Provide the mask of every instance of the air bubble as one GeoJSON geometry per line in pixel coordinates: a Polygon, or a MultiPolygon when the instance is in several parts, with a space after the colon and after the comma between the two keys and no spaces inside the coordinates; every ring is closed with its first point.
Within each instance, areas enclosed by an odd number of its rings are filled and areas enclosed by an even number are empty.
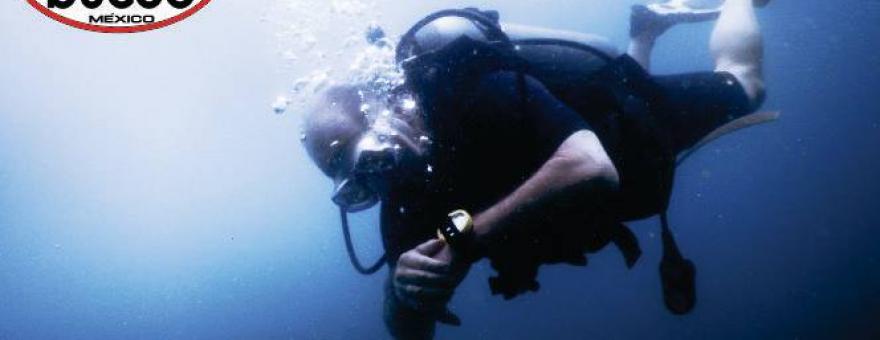
{"type": "Polygon", "coordinates": [[[303,38],[303,43],[305,44],[305,48],[308,49],[314,48],[318,41],[314,36],[310,35],[307,36],[303,38]]]}
{"type": "Polygon", "coordinates": [[[287,97],[283,96],[278,96],[272,105],[272,108],[275,113],[280,115],[281,114],[285,113],[290,103],[290,101],[287,97]]]}
{"type": "Polygon", "coordinates": [[[295,80],[292,87],[293,92],[299,92],[301,91],[309,85],[309,79],[305,77],[303,77],[295,80]]]}
{"type": "Polygon", "coordinates": [[[288,51],[283,52],[282,56],[285,60],[290,61],[294,61],[298,60],[298,57],[296,53],[291,50],[286,50],[288,51]]]}
{"type": "Polygon", "coordinates": [[[401,105],[401,107],[405,110],[410,111],[416,108],[417,104],[416,104],[415,100],[414,100],[410,98],[406,98],[408,99],[404,99],[401,105]]]}

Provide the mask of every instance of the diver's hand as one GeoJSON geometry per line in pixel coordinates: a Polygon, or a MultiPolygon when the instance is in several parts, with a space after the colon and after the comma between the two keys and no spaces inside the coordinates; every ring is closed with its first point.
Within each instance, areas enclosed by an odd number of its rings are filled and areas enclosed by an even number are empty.
{"type": "Polygon", "coordinates": [[[437,240],[442,243],[442,248],[432,256],[433,259],[448,264],[449,270],[446,276],[452,283],[453,289],[459,285],[469,271],[470,266],[470,262],[460,256],[445,242],[437,240]]]}
{"type": "Polygon", "coordinates": [[[398,299],[412,309],[430,313],[436,313],[441,316],[447,312],[445,307],[467,270],[453,264],[453,254],[445,243],[436,239],[432,239],[401,255],[398,261],[393,277],[394,293],[398,299]]]}

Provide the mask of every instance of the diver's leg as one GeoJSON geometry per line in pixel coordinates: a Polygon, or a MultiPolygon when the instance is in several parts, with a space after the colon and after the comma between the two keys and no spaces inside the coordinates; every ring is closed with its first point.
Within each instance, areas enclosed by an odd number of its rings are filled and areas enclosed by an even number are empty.
{"type": "Polygon", "coordinates": [[[755,6],[752,0],[727,0],[721,10],[720,16],[712,34],[710,45],[716,64],[715,72],[702,72],[652,77],[663,93],[654,113],[659,124],[668,132],[673,144],[673,152],[678,153],[692,148],[701,140],[717,129],[732,121],[753,113],[761,103],[764,95],[764,86],[762,74],[762,38],[755,14],[755,6]]]}
{"type": "Polygon", "coordinates": [[[650,58],[656,40],[669,29],[678,24],[700,22],[717,19],[721,9],[716,5],[700,5],[697,1],[681,0],[672,0],[664,2],[646,5],[634,5],[631,10],[630,25],[630,34],[631,40],[628,49],[628,54],[640,64],[646,71],[650,71],[650,58]]]}
{"type": "MultiPolygon", "coordinates": [[[[758,107],[764,98],[763,61],[763,39],[755,12],[755,6],[752,0],[727,0],[724,5],[711,37],[710,48],[715,60],[715,72],[728,72],[735,77],[743,87],[753,107],[758,107]]],[[[764,5],[768,1],[763,1],[758,5],[764,5]]]]}
{"type": "Polygon", "coordinates": [[[646,72],[650,73],[651,61],[651,55],[653,51],[656,40],[656,37],[648,37],[640,36],[631,38],[628,48],[627,54],[635,60],[646,72]]]}
{"type": "Polygon", "coordinates": [[[753,0],[727,0],[712,34],[710,47],[716,63],[715,71],[654,77],[655,82],[663,89],[663,106],[657,110],[658,120],[669,131],[676,153],[689,149],[715,130],[731,121],[753,113],[761,103],[764,95],[764,84],[762,74],[762,59],[763,51],[762,38],[755,14],[753,0]]]}
{"type": "MultiPolygon", "coordinates": [[[[668,1],[644,5],[633,5],[630,20],[630,32],[631,40],[628,49],[628,54],[640,64],[646,70],[650,72],[651,56],[656,40],[669,29],[680,23],[695,23],[717,19],[724,12],[726,1],[722,2],[721,6],[712,3],[706,4],[696,0],[668,0],[668,1]]],[[[731,7],[741,7],[747,2],[751,3],[756,7],[765,7],[771,0],[728,0],[735,4],[731,7]]],[[[740,17],[732,11],[728,11],[728,17],[740,17]]],[[[737,19],[729,19],[728,22],[736,22],[737,19]]]]}
{"type": "Polygon", "coordinates": [[[667,23],[659,21],[657,16],[654,15],[644,6],[637,5],[632,7],[630,22],[630,35],[631,39],[628,48],[627,54],[642,66],[646,71],[650,73],[650,64],[651,56],[656,40],[671,26],[667,23]]]}

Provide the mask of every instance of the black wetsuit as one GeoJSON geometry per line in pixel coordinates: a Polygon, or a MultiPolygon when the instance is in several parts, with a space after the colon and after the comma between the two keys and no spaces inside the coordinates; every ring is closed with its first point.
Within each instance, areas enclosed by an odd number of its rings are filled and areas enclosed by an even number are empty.
{"type": "Polygon", "coordinates": [[[538,287],[534,279],[539,264],[560,262],[585,263],[584,253],[597,251],[613,240],[620,222],[657,214],[665,209],[671,189],[676,154],[690,147],[715,128],[752,111],[746,93],[731,74],[708,72],[658,77],[650,76],[629,56],[618,57],[588,82],[565,84],[543,84],[530,76],[495,65],[494,57],[472,52],[473,46],[462,46],[459,51],[451,49],[448,64],[434,65],[410,81],[422,104],[434,142],[431,154],[432,175],[424,180],[399,185],[382,204],[382,228],[389,264],[393,266],[402,253],[435,236],[435,230],[448,212],[457,209],[480,212],[496,203],[516,189],[546,162],[566,138],[580,130],[591,130],[597,134],[620,174],[620,187],[600,205],[583,197],[562,197],[545,205],[543,210],[518,223],[525,225],[540,223],[541,234],[529,233],[530,228],[514,229],[500,242],[490,245],[488,256],[501,277],[500,286],[492,289],[509,297],[538,287]]]}

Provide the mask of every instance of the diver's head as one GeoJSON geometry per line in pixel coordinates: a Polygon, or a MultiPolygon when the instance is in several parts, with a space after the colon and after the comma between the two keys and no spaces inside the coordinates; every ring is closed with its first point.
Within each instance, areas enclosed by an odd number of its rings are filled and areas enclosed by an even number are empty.
{"type": "Polygon", "coordinates": [[[304,128],[305,137],[304,144],[311,158],[324,173],[334,181],[333,201],[346,211],[353,212],[368,208],[376,204],[388,191],[395,180],[406,178],[409,172],[423,162],[424,147],[421,142],[423,136],[419,116],[403,112],[415,108],[410,99],[400,99],[398,95],[389,96],[372,94],[366,88],[352,85],[333,86],[323,93],[316,107],[306,116],[304,128]],[[404,104],[394,105],[399,102],[404,104]]]}
{"type": "Polygon", "coordinates": [[[341,166],[343,147],[367,130],[368,126],[366,118],[358,109],[360,100],[355,86],[335,86],[325,91],[320,97],[314,108],[309,112],[305,118],[303,129],[304,136],[303,143],[310,157],[326,176],[333,177],[337,171],[337,167],[341,166]]]}

